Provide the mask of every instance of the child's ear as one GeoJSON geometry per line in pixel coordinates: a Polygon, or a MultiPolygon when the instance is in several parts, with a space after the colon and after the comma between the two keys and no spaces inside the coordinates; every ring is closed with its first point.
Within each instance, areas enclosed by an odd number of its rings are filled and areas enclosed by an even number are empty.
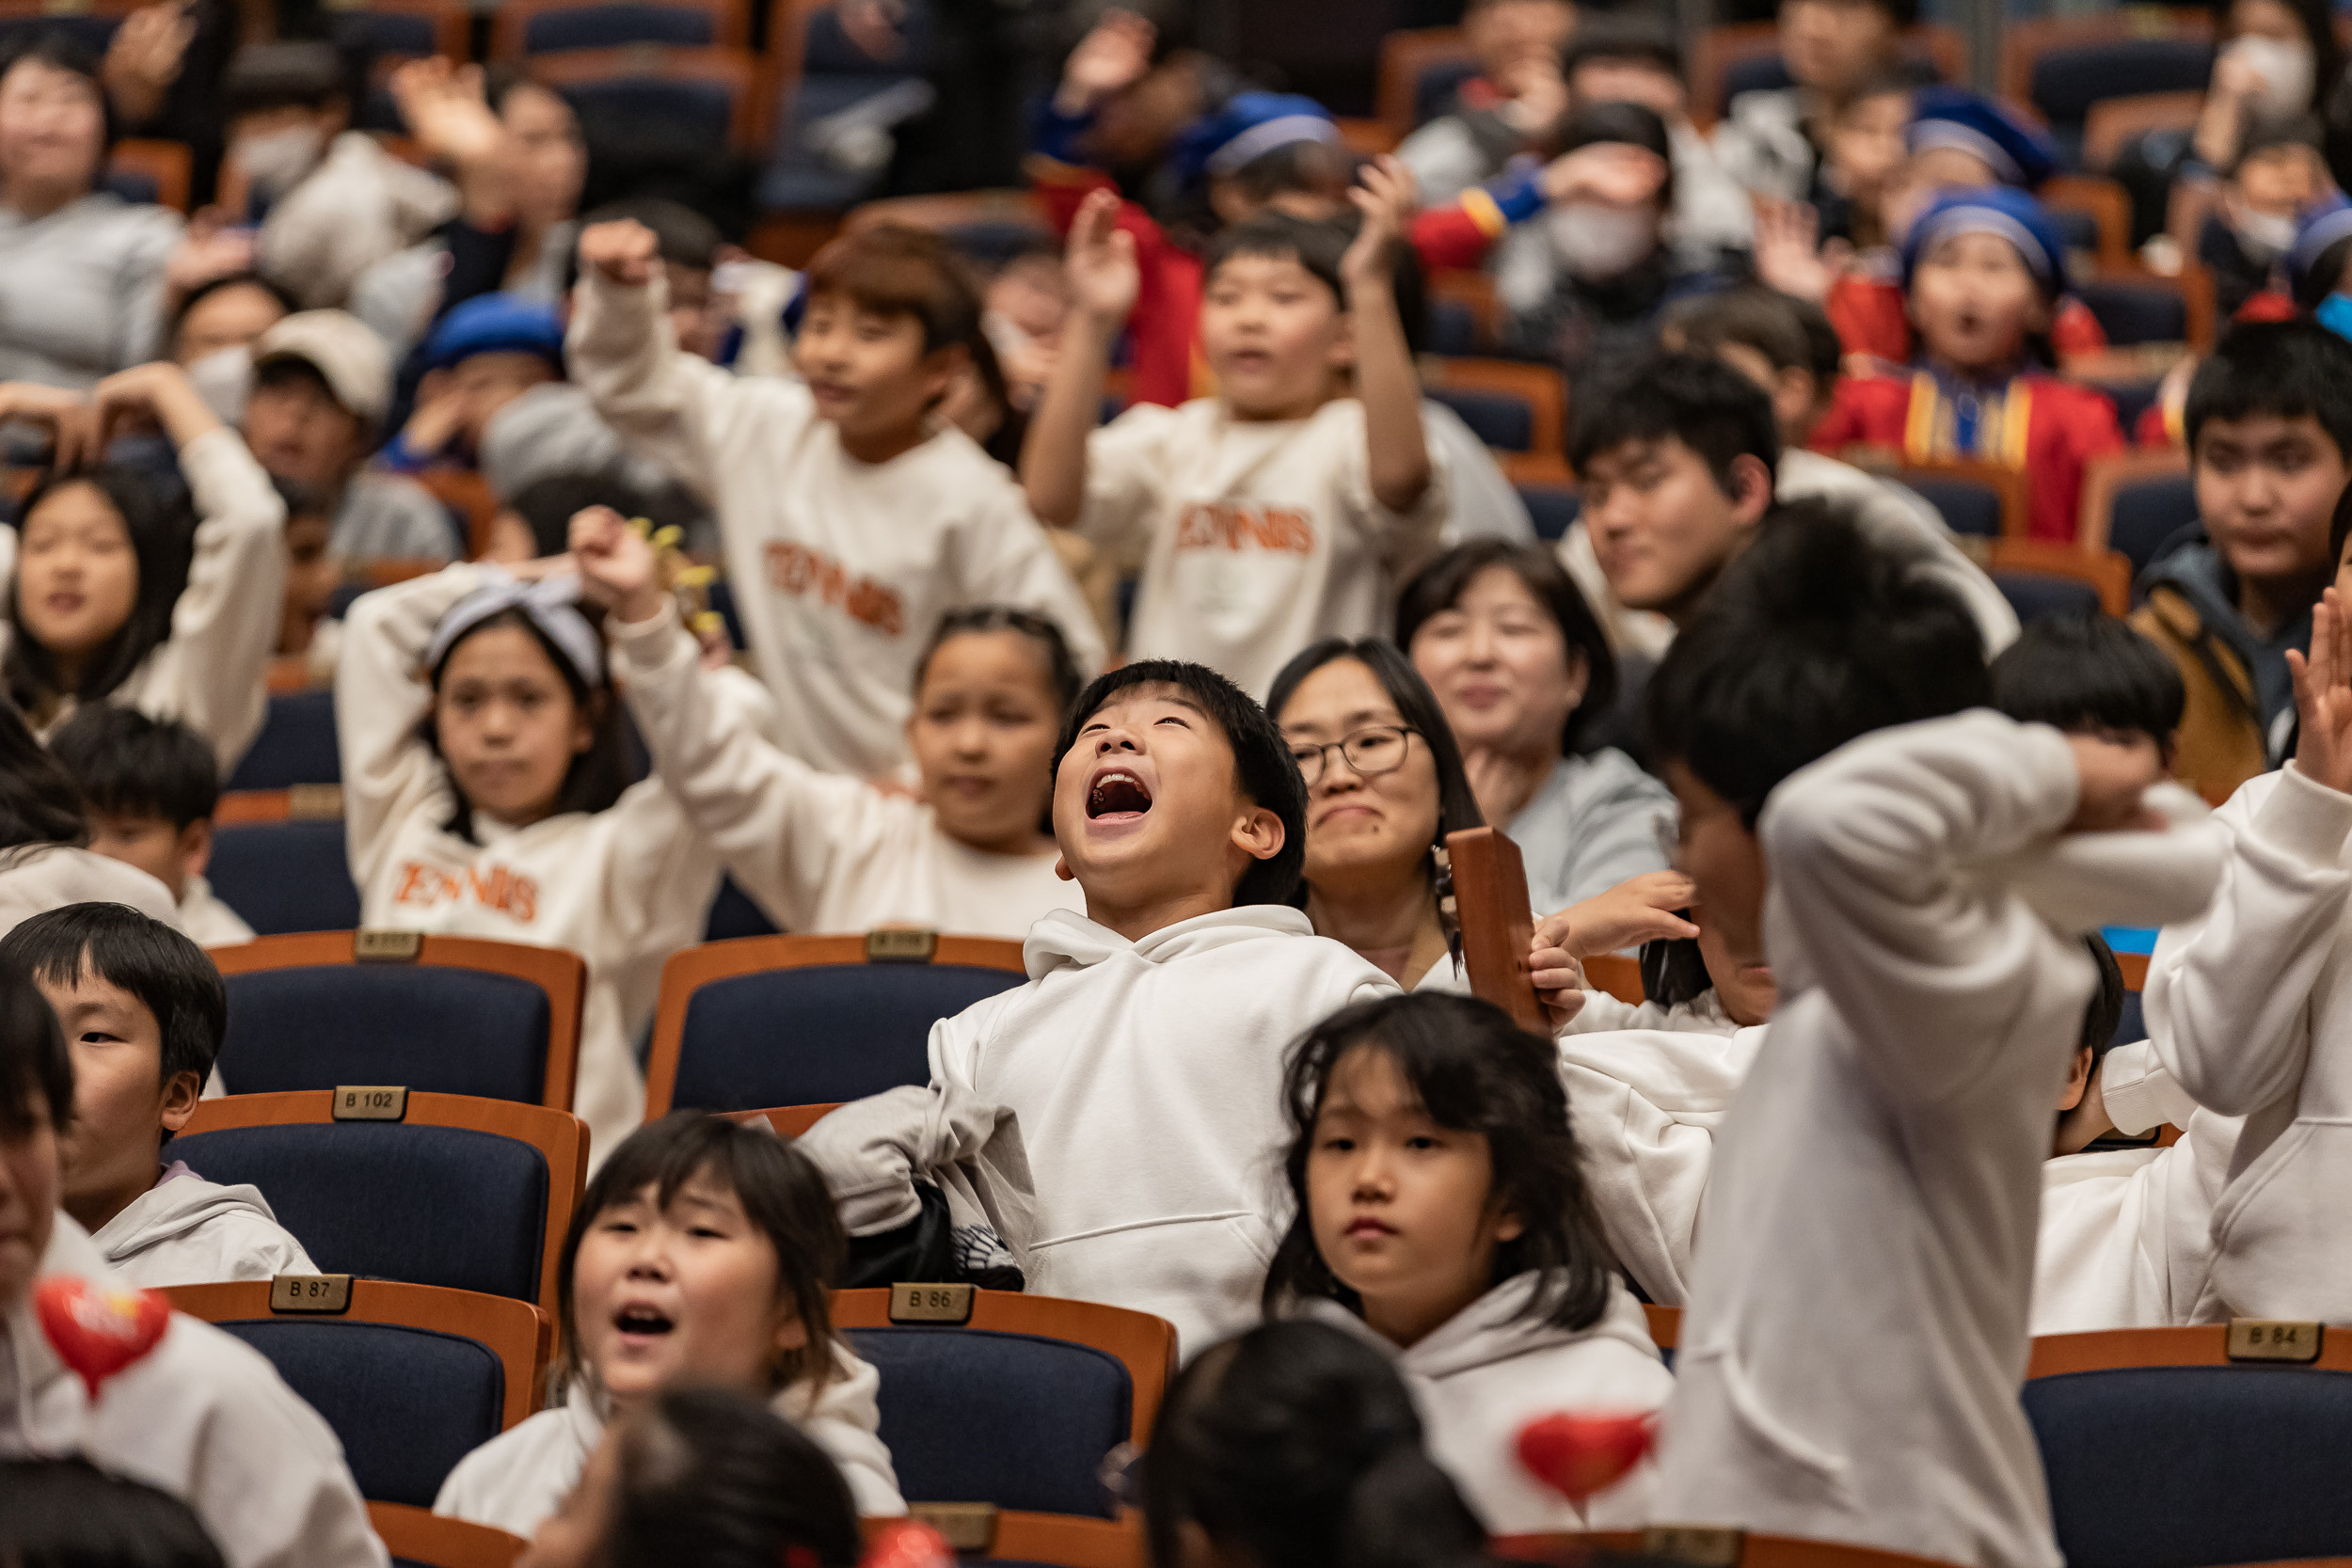
{"type": "Polygon", "coordinates": [[[2073,1111],[2080,1105],[2088,1089],[2095,1060],[2094,1053],[2089,1045],[2077,1049],[2071,1062],[2069,1077],[2061,1091],[2057,1106],[2059,1112],[2073,1111]]]}
{"type": "Polygon", "coordinates": [[[925,407],[933,407],[946,397],[958,378],[972,363],[969,347],[961,343],[951,343],[929,352],[919,362],[918,369],[924,384],[925,407]]]}
{"type": "Polygon", "coordinates": [[[1335,333],[1327,362],[1333,371],[1349,372],[1355,368],[1356,355],[1353,313],[1344,309],[1343,303],[1336,317],[1335,333]]]}
{"type": "Polygon", "coordinates": [[[1515,1208],[1505,1206],[1498,1214],[1494,1230],[1495,1241],[1500,1244],[1514,1242],[1525,1234],[1526,1225],[1515,1208]]]}
{"type": "Polygon", "coordinates": [[[791,1310],[778,1327],[773,1347],[779,1352],[791,1352],[805,1348],[809,1341],[808,1330],[804,1321],[797,1310],[791,1310]]]}
{"type": "Polygon", "coordinates": [[[176,1134],[183,1129],[191,1118],[199,1102],[203,1084],[202,1077],[192,1071],[182,1071],[172,1075],[165,1084],[159,1118],[161,1125],[166,1132],[176,1134]]]}
{"type": "Polygon", "coordinates": [[[176,852],[182,863],[184,875],[191,878],[203,876],[208,866],[212,844],[212,824],[209,818],[199,818],[181,831],[176,847],[176,852]]]}
{"type": "Polygon", "coordinates": [[[1232,843],[1252,860],[1266,861],[1279,854],[1286,841],[1286,829],[1280,817],[1269,809],[1250,803],[1235,820],[1231,835],[1232,843]]]}

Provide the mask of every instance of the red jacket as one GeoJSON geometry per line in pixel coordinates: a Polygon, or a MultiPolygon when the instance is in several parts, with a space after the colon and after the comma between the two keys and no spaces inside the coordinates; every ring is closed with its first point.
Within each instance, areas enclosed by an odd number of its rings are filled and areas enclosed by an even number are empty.
{"type": "MultiPolygon", "coordinates": [[[[1845,273],[1834,282],[1823,305],[1846,354],[1870,356],[1899,364],[1909,362],[1914,347],[1903,289],[1895,280],[1845,273]]],[[[2072,296],[2060,299],[2050,328],[2053,347],[2062,356],[2098,351],[2108,346],[2104,331],[2087,307],[2072,296]]]]}
{"type": "MultiPolygon", "coordinates": [[[[1198,351],[1198,323],[1202,279],[1202,260],[1176,244],[1136,202],[1121,200],[1116,226],[1133,236],[1141,277],[1136,303],[1129,318],[1129,401],[1176,406],[1207,390],[1208,378],[1198,351]]],[[[1080,205],[1094,189],[1117,189],[1110,177],[1094,169],[1039,159],[1034,186],[1057,236],[1066,238],[1080,205]]]]}

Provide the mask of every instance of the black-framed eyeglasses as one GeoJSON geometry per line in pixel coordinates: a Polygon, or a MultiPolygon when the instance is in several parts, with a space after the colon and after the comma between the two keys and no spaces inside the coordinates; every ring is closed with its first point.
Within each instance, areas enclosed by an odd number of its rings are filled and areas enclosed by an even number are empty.
{"type": "Polygon", "coordinates": [[[1421,733],[1409,727],[1380,725],[1362,728],[1336,741],[1324,743],[1291,741],[1291,752],[1305,784],[1311,787],[1321,781],[1329,752],[1336,748],[1355,773],[1366,778],[1395,770],[1404,765],[1409,747],[1408,737],[1421,733]]]}

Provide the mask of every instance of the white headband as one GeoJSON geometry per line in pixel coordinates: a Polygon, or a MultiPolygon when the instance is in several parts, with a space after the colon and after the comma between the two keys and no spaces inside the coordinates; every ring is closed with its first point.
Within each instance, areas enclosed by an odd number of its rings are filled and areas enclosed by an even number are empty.
{"type": "Polygon", "coordinates": [[[495,567],[485,567],[483,585],[453,605],[439,621],[424,655],[427,669],[437,669],[458,640],[481,624],[509,610],[520,610],[562,654],[583,683],[593,689],[603,682],[601,645],[597,634],[577,609],[580,584],[577,576],[568,572],[530,582],[521,581],[495,567]]]}
{"type": "Polygon", "coordinates": [[[1909,137],[1914,150],[1934,148],[1949,148],[1979,157],[2005,184],[2023,185],[2024,172],[2011,154],[1993,137],[1973,128],[1949,119],[1931,119],[1915,122],[1909,137]]]}

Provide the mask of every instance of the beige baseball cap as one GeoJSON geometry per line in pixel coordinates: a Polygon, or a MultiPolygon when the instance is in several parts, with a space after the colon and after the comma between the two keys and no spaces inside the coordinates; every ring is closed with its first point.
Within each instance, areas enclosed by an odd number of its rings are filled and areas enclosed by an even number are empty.
{"type": "Polygon", "coordinates": [[[278,359],[298,359],[317,370],[341,405],[373,425],[380,425],[389,407],[392,372],[388,348],[378,335],[356,316],[338,309],[312,309],[286,316],[264,332],[253,344],[252,358],[257,371],[278,359]]]}

